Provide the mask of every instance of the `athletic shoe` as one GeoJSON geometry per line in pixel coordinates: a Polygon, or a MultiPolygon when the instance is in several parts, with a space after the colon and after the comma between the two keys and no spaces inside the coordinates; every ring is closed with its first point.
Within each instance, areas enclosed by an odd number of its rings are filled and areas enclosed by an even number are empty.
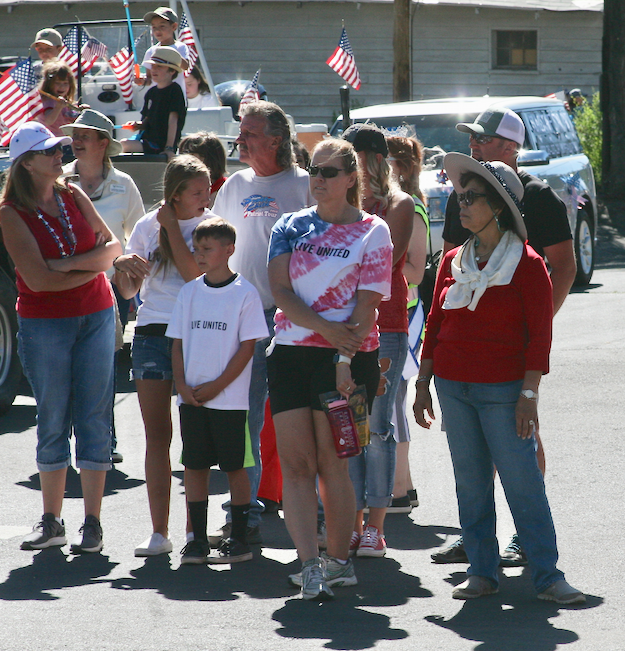
{"type": "Polygon", "coordinates": [[[282,508],[282,502],[277,502],[273,500],[263,498],[259,498],[262,503],[264,507],[263,514],[277,514],[282,508]]]}
{"type": "Polygon", "coordinates": [[[410,502],[413,507],[417,507],[419,506],[419,502],[417,493],[416,489],[411,489],[407,491],[407,492],[410,502]]]}
{"type": "MultiPolygon", "coordinates": [[[[232,522],[226,522],[221,529],[214,532],[208,536],[208,542],[212,548],[218,548],[222,541],[231,537],[232,529],[232,522]]],[[[252,527],[247,527],[246,534],[246,541],[248,545],[262,544],[263,540],[260,531],[259,525],[252,527]]]]}
{"type": "Polygon", "coordinates": [[[354,556],[358,549],[360,542],[361,536],[355,531],[353,531],[350,541],[349,552],[349,556],[354,556]]]}
{"type": "Polygon", "coordinates": [[[70,548],[71,554],[94,553],[101,551],[103,547],[103,537],[100,522],[94,515],[87,515],[83,524],[79,531],[79,535],[72,543],[70,548]]]}
{"type": "Polygon", "coordinates": [[[323,567],[323,562],[320,557],[316,557],[305,562],[302,567],[301,578],[302,582],[301,589],[301,595],[304,600],[309,600],[322,601],[331,599],[335,596],[326,582],[323,567]]]}
{"type": "Polygon", "coordinates": [[[436,564],[459,563],[469,563],[468,558],[464,549],[462,536],[451,545],[441,550],[431,554],[431,558],[436,564]]]}
{"type": "Polygon", "coordinates": [[[53,546],[64,546],[67,542],[65,531],[64,522],[58,523],[53,513],[47,513],[42,516],[42,520],[33,527],[33,531],[24,538],[20,548],[23,550],[37,550],[47,548],[53,546]]]}
{"type": "Polygon", "coordinates": [[[359,557],[383,557],[386,553],[386,545],[384,535],[380,533],[378,529],[371,525],[367,525],[364,529],[356,554],[359,557]]]}
{"type": "Polygon", "coordinates": [[[482,576],[472,575],[462,584],[452,591],[452,597],[455,599],[464,600],[475,599],[484,596],[498,593],[498,588],[494,587],[490,581],[482,576]]]}
{"type": "MultiPolygon", "coordinates": [[[[322,566],[324,570],[327,585],[333,587],[342,587],[354,585],[358,583],[355,573],[353,563],[350,558],[346,564],[340,563],[334,558],[323,551],[321,555],[322,566]]],[[[289,575],[288,580],[290,584],[297,587],[301,587],[302,583],[302,572],[289,575]]]]}
{"type": "Polygon", "coordinates": [[[137,557],[144,557],[160,555],[172,552],[173,548],[172,541],[168,538],[166,538],[159,533],[153,533],[150,537],[145,540],[142,544],[135,549],[134,555],[137,557]]]}
{"type": "Polygon", "coordinates": [[[190,540],[181,551],[181,565],[190,564],[205,564],[210,550],[208,542],[197,540],[190,540]]]}
{"type": "Polygon", "coordinates": [[[318,521],[317,526],[317,541],[319,549],[327,549],[327,533],[325,521],[318,521]]]}
{"type": "Polygon", "coordinates": [[[117,451],[118,450],[113,450],[111,453],[111,459],[113,464],[115,464],[123,462],[124,458],[121,452],[117,451]]]}
{"type": "Polygon", "coordinates": [[[549,587],[543,592],[537,595],[540,600],[552,601],[556,603],[565,605],[586,603],[586,596],[580,591],[572,587],[563,579],[557,581],[549,587]]]}
{"type": "Polygon", "coordinates": [[[391,505],[387,509],[387,513],[404,514],[410,513],[412,509],[412,505],[410,499],[408,495],[398,498],[393,498],[391,505]]]}
{"type": "Polygon", "coordinates": [[[233,538],[228,538],[223,540],[219,546],[216,556],[209,556],[206,561],[210,564],[227,564],[248,561],[253,559],[253,553],[247,544],[244,544],[233,538]]]}
{"type": "Polygon", "coordinates": [[[513,567],[524,566],[528,564],[528,560],[519,542],[518,534],[515,533],[512,537],[510,542],[501,555],[500,562],[500,566],[507,567],[513,567]]]}

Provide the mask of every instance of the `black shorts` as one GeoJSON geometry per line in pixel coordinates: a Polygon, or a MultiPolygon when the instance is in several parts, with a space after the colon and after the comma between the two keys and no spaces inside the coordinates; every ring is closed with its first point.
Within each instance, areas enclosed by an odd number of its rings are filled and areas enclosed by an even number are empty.
{"type": "Polygon", "coordinates": [[[219,410],[185,404],[179,406],[181,432],[183,443],[182,462],[185,467],[191,469],[205,469],[218,464],[222,471],[227,472],[238,470],[244,467],[246,442],[247,410],[219,410]]]}
{"type": "MultiPolygon", "coordinates": [[[[337,349],[304,346],[276,345],[267,360],[267,371],[272,415],[282,412],[305,407],[322,411],[319,395],[331,391],[336,391],[336,372],[333,359],[337,349]]],[[[367,397],[370,410],[377,391],[380,375],[377,350],[370,352],[358,352],[351,361],[352,376],[357,385],[365,385],[367,389],[367,397]]]]}

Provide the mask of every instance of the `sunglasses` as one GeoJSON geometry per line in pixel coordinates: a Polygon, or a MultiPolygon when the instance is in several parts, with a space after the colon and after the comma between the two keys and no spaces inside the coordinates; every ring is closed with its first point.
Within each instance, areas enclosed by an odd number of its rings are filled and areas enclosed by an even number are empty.
{"type": "Polygon", "coordinates": [[[470,135],[470,139],[480,145],[485,145],[491,143],[495,138],[495,136],[490,136],[481,134],[477,134],[471,133],[470,135]]]}
{"type": "Polygon", "coordinates": [[[338,176],[339,172],[344,172],[345,170],[338,168],[330,166],[322,167],[310,165],[307,170],[311,178],[317,177],[319,173],[324,179],[334,178],[338,176]]]}
{"type": "Polygon", "coordinates": [[[479,193],[472,190],[468,190],[467,192],[463,193],[457,194],[457,198],[458,204],[464,203],[467,207],[472,205],[477,197],[486,197],[487,195],[483,193],[479,193]]]}
{"type": "Polygon", "coordinates": [[[33,150],[33,153],[43,155],[47,157],[53,157],[58,151],[62,152],[64,147],[59,143],[50,148],[42,150],[33,150]]]}

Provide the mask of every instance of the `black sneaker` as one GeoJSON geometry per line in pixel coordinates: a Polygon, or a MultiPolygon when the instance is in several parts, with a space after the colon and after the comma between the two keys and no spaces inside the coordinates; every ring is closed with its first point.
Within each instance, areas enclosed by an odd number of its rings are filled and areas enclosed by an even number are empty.
{"type": "Polygon", "coordinates": [[[431,558],[434,562],[439,564],[456,563],[469,563],[468,558],[464,549],[462,536],[458,540],[448,547],[440,551],[431,554],[431,558]]]}
{"type": "Polygon", "coordinates": [[[181,564],[204,564],[207,562],[207,558],[210,551],[210,547],[207,541],[195,540],[190,540],[182,550],[181,564]]]}
{"type": "Polygon", "coordinates": [[[406,514],[410,513],[413,509],[409,496],[406,494],[405,496],[397,498],[393,498],[391,505],[387,509],[387,513],[406,514]]]}
{"type": "Polygon", "coordinates": [[[99,521],[94,515],[87,515],[84,524],[79,530],[79,535],[72,543],[70,550],[72,554],[93,553],[101,551],[103,547],[103,540],[102,529],[99,521]]]}
{"type": "Polygon", "coordinates": [[[233,538],[229,538],[222,541],[218,549],[216,556],[209,556],[207,560],[208,564],[225,564],[241,562],[252,560],[253,554],[249,546],[240,542],[233,538]]]}
{"type": "MultiPolygon", "coordinates": [[[[208,541],[212,548],[218,548],[222,541],[231,537],[232,529],[232,522],[226,522],[221,529],[216,531],[208,536],[208,541]]],[[[246,534],[246,541],[248,545],[262,544],[263,540],[261,534],[259,525],[252,527],[247,527],[246,534]]]]}
{"type": "Polygon", "coordinates": [[[500,562],[500,566],[507,567],[513,567],[524,566],[528,564],[528,560],[525,553],[520,545],[518,535],[514,534],[510,542],[501,555],[500,562]]]}
{"type": "Polygon", "coordinates": [[[417,493],[416,489],[411,489],[407,491],[407,492],[410,502],[413,507],[417,507],[419,506],[419,502],[417,493]]]}
{"type": "Polygon", "coordinates": [[[59,524],[52,513],[47,513],[42,516],[41,521],[33,527],[33,531],[24,538],[20,548],[23,550],[37,550],[47,548],[53,546],[62,546],[66,544],[67,540],[65,534],[65,529],[63,521],[59,524]]]}

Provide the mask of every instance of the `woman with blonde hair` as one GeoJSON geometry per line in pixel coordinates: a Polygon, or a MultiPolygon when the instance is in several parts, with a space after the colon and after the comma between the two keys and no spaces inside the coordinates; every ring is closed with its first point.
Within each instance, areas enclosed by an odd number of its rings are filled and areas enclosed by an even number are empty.
{"type": "Polygon", "coordinates": [[[414,203],[411,197],[400,189],[393,177],[387,160],[388,148],[384,134],[374,125],[354,124],[345,131],[343,138],[353,143],[364,171],[363,202],[364,209],[383,218],[389,226],[393,245],[393,274],[390,300],[382,302],[379,307],[377,324],[380,331],[379,361],[384,380],[382,392],[374,401],[371,417],[371,442],[359,456],[350,459],[350,474],[356,493],[357,513],[350,545],[350,552],[362,557],[380,557],[386,554],[384,523],[387,507],[391,506],[395,469],[395,452],[394,425],[392,421],[394,405],[408,349],[407,284],[402,272],[414,222],[414,203]],[[369,517],[365,527],[363,521],[364,507],[369,506],[369,517]]]}
{"type": "Polygon", "coordinates": [[[204,219],[213,214],[207,210],[210,188],[210,174],[205,165],[193,155],[179,155],[170,161],[164,173],[164,198],[161,207],[149,213],[137,222],[128,242],[125,254],[116,259],[114,280],[121,295],[128,299],[141,290],[142,303],[138,311],[132,350],[132,371],[136,384],[146,435],[146,452],[145,469],[153,532],[135,551],[135,556],[151,556],[172,552],[172,543],[168,536],[168,526],[171,480],[170,447],[172,435],[171,404],[173,377],[171,362],[171,341],[165,334],[180,287],[201,274],[191,251],[193,230],[204,219]]]}
{"type": "Polygon", "coordinates": [[[333,598],[332,586],[354,585],[358,582],[348,553],[356,505],[347,460],[337,457],[328,420],[322,410],[319,394],[336,390],[348,398],[358,384],[367,386],[370,408],[379,380],[378,353],[378,330],[375,322],[377,306],[390,291],[392,249],[389,230],[384,221],[361,210],[361,178],[357,156],[349,143],[331,138],[318,143],[312,153],[312,163],[309,167],[311,193],[318,205],[281,216],[273,227],[269,248],[269,280],[277,308],[275,334],[267,360],[270,400],[283,476],[283,503],[286,523],[302,564],[302,572],[289,577],[292,583],[300,586],[303,599],[320,600],[333,598]],[[327,551],[319,555],[317,532],[317,476],[327,524],[327,551]]]}

